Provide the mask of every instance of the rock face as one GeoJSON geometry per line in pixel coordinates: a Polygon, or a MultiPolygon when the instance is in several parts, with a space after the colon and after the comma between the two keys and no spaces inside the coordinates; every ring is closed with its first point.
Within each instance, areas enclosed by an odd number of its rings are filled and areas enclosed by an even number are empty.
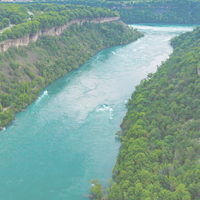
{"type": "Polygon", "coordinates": [[[26,46],[32,42],[37,42],[35,41],[43,35],[45,35],[58,36],[62,34],[62,32],[73,24],[76,23],[79,25],[81,25],[85,23],[85,22],[98,23],[111,22],[120,20],[120,17],[109,17],[105,18],[99,18],[88,20],[82,20],[80,19],[74,20],[68,23],[63,26],[51,28],[52,29],[40,30],[34,34],[30,34],[21,38],[13,39],[6,40],[0,43],[0,52],[4,52],[8,50],[10,47],[17,46],[15,47],[22,46],[26,46]]]}
{"type": "Polygon", "coordinates": [[[200,70],[197,66],[197,71],[199,78],[200,76],[200,70]]]}

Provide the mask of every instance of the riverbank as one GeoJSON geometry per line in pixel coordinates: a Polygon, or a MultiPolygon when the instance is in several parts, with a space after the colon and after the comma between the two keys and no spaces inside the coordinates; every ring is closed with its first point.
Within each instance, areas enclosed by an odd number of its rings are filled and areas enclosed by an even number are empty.
{"type": "Polygon", "coordinates": [[[166,60],[173,50],[169,43],[169,39],[187,30],[192,30],[192,27],[171,26],[167,27],[145,26],[141,27],[136,25],[132,26],[143,32],[145,29],[145,36],[132,43],[125,45],[108,48],[101,51],[96,54],[83,65],[75,70],[58,79],[41,91],[37,100],[32,103],[26,108],[26,112],[20,112],[15,115],[15,120],[1,132],[0,137],[1,144],[0,147],[0,159],[2,163],[0,172],[1,198],[8,200],[18,199],[22,200],[33,199],[41,200],[45,199],[54,200],[89,200],[83,195],[89,193],[90,183],[91,179],[98,178],[100,182],[106,186],[105,181],[112,177],[112,170],[116,162],[116,157],[121,146],[119,141],[115,136],[123,117],[126,113],[126,107],[124,103],[130,97],[134,87],[139,84],[142,79],[146,77],[148,73],[154,73],[162,61],[166,60]]]}
{"type": "Polygon", "coordinates": [[[200,52],[199,41],[200,30],[198,26],[192,32],[188,32],[175,37],[171,41],[174,51],[170,56],[158,69],[156,73],[149,73],[135,89],[128,102],[128,111],[124,118],[121,126],[123,131],[119,134],[122,144],[113,172],[115,180],[108,189],[107,199],[111,200],[122,199],[155,199],[186,199],[191,200],[198,199],[200,195],[199,188],[200,179],[199,170],[199,158],[200,150],[199,139],[200,133],[199,129],[200,117],[199,96],[200,80],[198,74],[198,70],[200,60],[198,56],[200,52]]]}
{"type": "Polygon", "coordinates": [[[129,43],[144,35],[136,30],[129,29],[120,22],[102,23],[97,24],[93,23],[85,23],[81,26],[74,24],[64,31],[60,37],[50,36],[43,36],[34,43],[32,43],[26,47],[20,46],[19,48],[15,47],[9,48],[7,51],[0,55],[2,69],[1,70],[1,90],[2,92],[0,96],[1,99],[0,116],[1,121],[0,126],[2,127],[9,123],[13,118],[13,114],[24,108],[32,102],[38,95],[42,88],[44,88],[55,80],[72,70],[76,69],[93,56],[94,54],[102,49],[113,46],[129,43]],[[9,107],[4,113],[2,110],[9,107]]]}

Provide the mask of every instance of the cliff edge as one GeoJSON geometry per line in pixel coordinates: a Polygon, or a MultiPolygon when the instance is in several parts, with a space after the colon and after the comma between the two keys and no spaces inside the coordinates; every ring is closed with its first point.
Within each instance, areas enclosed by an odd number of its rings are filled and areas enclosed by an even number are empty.
{"type": "Polygon", "coordinates": [[[63,26],[51,28],[52,29],[40,30],[34,34],[30,34],[26,36],[19,38],[6,40],[0,43],[0,52],[4,52],[8,50],[11,47],[26,46],[32,42],[36,42],[38,38],[39,38],[44,35],[58,36],[62,34],[62,32],[73,24],[77,23],[78,25],[82,25],[86,22],[95,23],[100,23],[111,22],[120,20],[120,17],[107,17],[105,18],[98,18],[90,20],[84,19],[79,19],[69,22],[63,26]]]}

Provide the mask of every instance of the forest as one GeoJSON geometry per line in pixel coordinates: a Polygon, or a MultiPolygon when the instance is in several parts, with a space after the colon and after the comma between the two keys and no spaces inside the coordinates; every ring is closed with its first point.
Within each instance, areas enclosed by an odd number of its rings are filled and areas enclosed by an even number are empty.
{"type": "Polygon", "coordinates": [[[0,127],[2,127],[9,123],[14,118],[13,114],[19,111],[31,103],[35,99],[36,99],[41,89],[53,82],[55,80],[72,70],[76,69],[89,59],[98,51],[107,47],[129,43],[144,35],[143,34],[124,25],[120,22],[116,22],[99,24],[94,24],[88,22],[81,26],[75,24],[66,29],[60,37],[50,36],[44,36],[36,41],[36,43],[32,43],[26,47],[21,46],[20,48],[14,47],[10,48],[5,52],[0,54],[0,127]]]}
{"type": "MultiPolygon", "coordinates": [[[[55,1],[59,4],[67,4],[84,5],[94,7],[99,7],[106,8],[110,9],[114,11],[118,11],[120,15],[122,20],[126,23],[168,23],[177,24],[175,23],[184,24],[200,24],[200,14],[199,16],[200,8],[200,2],[192,0],[192,1],[187,0],[171,1],[165,1],[167,0],[162,1],[158,0],[146,1],[117,1],[95,0],[70,0],[66,1],[55,1]]],[[[53,0],[49,0],[46,2],[56,2],[53,0]]],[[[40,0],[37,1],[40,2],[40,0]]]]}
{"type": "MultiPolygon", "coordinates": [[[[200,35],[200,27],[196,27],[192,32],[188,32],[172,39],[171,44],[175,50],[168,60],[161,65],[154,74],[150,73],[136,88],[127,104],[127,113],[121,125],[122,131],[119,131],[115,134],[121,139],[121,148],[117,157],[117,161],[113,170],[114,180],[110,180],[110,184],[106,191],[107,191],[106,199],[111,200],[148,200],[152,199],[167,200],[195,200],[200,199],[200,134],[200,35]]],[[[102,187],[98,180],[92,180],[93,186],[91,190],[96,200],[103,198],[102,187]]]]}
{"type": "MultiPolygon", "coordinates": [[[[185,33],[171,40],[174,51],[170,58],[161,65],[154,74],[148,74],[147,78],[142,80],[133,93],[127,104],[128,111],[121,124],[122,129],[115,134],[121,140],[121,147],[113,173],[113,179],[109,179],[109,186],[104,190],[99,180],[92,180],[91,195],[97,200],[101,200],[106,192],[107,200],[149,200],[153,199],[166,200],[196,200],[200,199],[200,121],[200,28],[196,27],[192,32],[185,33]]],[[[75,24],[65,31],[60,37],[44,36],[35,43],[31,43],[28,47],[11,48],[6,52],[0,54],[0,128],[12,121],[14,113],[21,110],[32,102],[43,88],[70,71],[76,69],[89,59],[98,51],[107,47],[129,43],[143,36],[139,31],[128,28],[119,22],[99,24],[85,23],[82,27],[75,24]]],[[[199,11],[200,7],[199,2],[190,1],[168,2],[163,1],[139,2],[129,2],[123,3],[117,2],[97,1],[102,8],[96,8],[91,1],[76,1],[83,2],[81,6],[64,4],[30,4],[11,6],[10,4],[1,6],[2,10],[0,20],[3,28],[8,27],[10,23],[15,25],[10,29],[4,30],[0,37],[0,41],[12,38],[16,38],[36,32],[40,29],[44,29],[62,25],[70,20],[111,16],[118,16],[118,11],[124,21],[130,23],[156,22],[161,23],[200,23],[199,11]],[[17,20],[6,14],[6,9],[18,16],[17,20]],[[34,15],[27,15],[29,9],[34,15]]]]}
{"type": "Polygon", "coordinates": [[[10,24],[15,25],[22,23],[27,21],[29,17],[27,8],[24,8],[26,7],[20,5],[4,4],[0,4],[0,30],[1,30],[9,26],[10,24]]]}
{"type": "MultiPolygon", "coordinates": [[[[25,6],[20,6],[17,4],[15,9],[15,5],[10,6],[10,4],[7,6],[2,6],[3,12],[2,16],[8,16],[9,12],[8,11],[12,12],[15,10],[14,14],[11,15],[9,19],[2,17],[2,29],[10,24],[8,22],[16,24],[9,29],[4,30],[2,34],[0,34],[0,42],[1,42],[7,39],[11,39],[20,38],[27,35],[36,33],[40,30],[44,30],[48,28],[54,28],[52,27],[62,26],[68,22],[77,19],[89,19],[102,17],[106,17],[117,16],[119,15],[117,11],[111,11],[110,9],[102,8],[94,8],[82,6],[68,5],[44,4],[33,4],[25,6]],[[36,15],[28,15],[30,19],[25,21],[20,21],[22,15],[21,10],[25,12],[23,14],[27,16],[28,9],[36,15]]],[[[1,22],[0,25],[1,27],[1,22]]]]}
{"type": "Polygon", "coordinates": [[[177,1],[171,2],[165,1],[167,2],[153,2],[149,3],[149,2],[130,3],[126,5],[124,4],[121,9],[116,6],[115,10],[116,9],[119,10],[120,15],[122,20],[123,20],[127,23],[155,23],[186,24],[200,24],[200,18],[199,14],[200,10],[200,2],[182,1],[177,1]]]}

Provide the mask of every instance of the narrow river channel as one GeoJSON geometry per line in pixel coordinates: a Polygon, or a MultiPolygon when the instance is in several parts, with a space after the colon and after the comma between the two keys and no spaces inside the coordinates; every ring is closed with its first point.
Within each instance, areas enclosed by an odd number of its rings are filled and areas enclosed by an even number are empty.
{"type": "Polygon", "coordinates": [[[92,179],[98,178],[103,185],[106,185],[106,181],[112,176],[112,168],[114,167],[120,144],[119,140],[115,136],[115,132],[120,129],[120,124],[126,112],[125,102],[131,95],[135,87],[148,73],[156,71],[157,67],[161,62],[166,60],[173,50],[168,41],[174,36],[184,32],[192,30],[192,26],[160,25],[130,25],[144,32],[145,36],[137,41],[130,44],[106,49],[98,53],[90,60],[77,70],[69,73],[46,88],[41,92],[38,99],[25,109],[27,111],[16,114],[16,118],[10,125],[0,132],[0,200],[88,200],[84,195],[89,193],[90,181],[92,179]]]}

